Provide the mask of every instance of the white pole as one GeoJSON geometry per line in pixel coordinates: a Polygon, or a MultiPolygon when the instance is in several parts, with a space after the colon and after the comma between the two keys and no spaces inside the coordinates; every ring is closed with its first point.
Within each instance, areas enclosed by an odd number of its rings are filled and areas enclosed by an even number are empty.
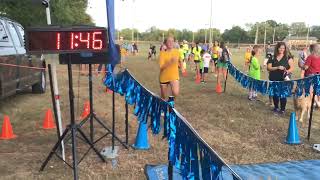
{"type": "Polygon", "coordinates": [[[133,15],[132,28],[132,42],[134,42],[134,29],[135,15],[135,7],[134,6],[135,0],[131,1],[133,2],[132,9],[133,15]]]}
{"type": "Polygon", "coordinates": [[[266,47],[265,48],[266,44],[266,24],[265,22],[265,26],[264,37],[264,51],[266,47]]]}
{"type": "Polygon", "coordinates": [[[207,42],[207,29],[205,29],[205,45],[207,42]]]}
{"type": "Polygon", "coordinates": [[[306,48],[309,44],[309,37],[310,27],[308,25],[308,28],[306,40],[306,48]]]}
{"type": "Polygon", "coordinates": [[[257,24],[256,34],[255,39],[255,44],[259,43],[258,42],[258,35],[259,29],[259,25],[257,24]]]}
{"type": "Polygon", "coordinates": [[[276,29],[274,27],[273,38],[273,45],[275,40],[275,35],[276,29]]]}
{"type": "MultiPolygon", "coordinates": [[[[51,62],[53,77],[52,76],[53,80],[54,92],[55,97],[61,97],[59,96],[58,85],[57,79],[56,66],[56,61],[54,60],[51,62]]],[[[59,132],[60,136],[62,136],[63,130],[62,131],[61,113],[60,106],[60,102],[59,98],[56,98],[56,107],[57,111],[58,121],[59,132]]],[[[50,25],[51,25],[51,17],[50,13],[49,2],[48,3],[48,7],[46,7],[47,24],[50,25]]],[[[62,158],[65,162],[65,154],[64,143],[65,142],[61,141],[62,158]]]]}
{"type": "Polygon", "coordinates": [[[51,15],[50,14],[49,3],[47,8],[46,6],[46,10],[47,24],[50,25],[51,25],[51,15]]]}
{"type": "Polygon", "coordinates": [[[193,33],[192,38],[192,42],[194,42],[194,32],[191,33],[193,33]]]}
{"type": "Polygon", "coordinates": [[[209,25],[210,23],[209,36],[209,42],[211,45],[212,41],[212,0],[210,0],[210,21],[209,25]]]}
{"type": "Polygon", "coordinates": [[[162,42],[164,42],[164,32],[162,32],[162,42]]]}

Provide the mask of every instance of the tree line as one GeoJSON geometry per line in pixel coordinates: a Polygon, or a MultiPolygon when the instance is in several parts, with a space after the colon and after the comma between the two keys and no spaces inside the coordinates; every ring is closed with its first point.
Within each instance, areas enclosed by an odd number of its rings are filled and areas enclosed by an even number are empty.
{"type": "MultiPolygon", "coordinates": [[[[23,25],[24,27],[33,26],[38,26],[47,25],[45,7],[46,6],[42,5],[42,0],[0,0],[0,16],[4,16],[16,21],[23,25]]],[[[51,16],[52,24],[57,25],[93,25],[92,19],[86,12],[87,7],[88,3],[88,0],[51,0],[50,2],[51,16]]]]}
{"type": "MultiPolygon", "coordinates": [[[[128,28],[117,31],[118,37],[122,37],[126,40],[133,41],[162,41],[164,36],[170,33],[176,37],[179,41],[186,40],[190,42],[209,42],[211,33],[212,40],[226,41],[232,43],[255,43],[257,33],[257,43],[264,43],[264,37],[266,32],[266,43],[277,41],[281,41],[289,35],[303,37],[312,36],[320,39],[320,26],[315,26],[309,27],[303,22],[299,22],[288,24],[277,22],[273,20],[269,20],[264,22],[249,23],[244,26],[246,27],[235,26],[222,32],[218,29],[214,28],[210,29],[200,29],[196,32],[186,29],[174,29],[162,30],[154,26],[148,29],[144,32],[140,32],[136,29],[132,29],[128,28]]],[[[5,16],[14,20],[26,27],[31,26],[39,26],[47,24],[46,19],[45,7],[41,4],[42,0],[0,0],[0,16],[5,16]]],[[[90,16],[86,12],[88,4],[88,0],[51,0],[50,3],[52,24],[59,25],[94,25],[94,24],[90,16]]]]}
{"type": "MultiPolygon", "coordinates": [[[[212,40],[216,40],[228,42],[233,43],[254,43],[257,36],[257,43],[264,43],[264,38],[266,35],[266,43],[270,42],[271,43],[278,41],[282,41],[285,37],[289,36],[295,36],[308,38],[306,36],[313,37],[320,39],[320,26],[315,26],[309,27],[303,22],[298,22],[290,24],[280,23],[273,20],[269,20],[264,22],[249,23],[245,25],[245,28],[238,26],[234,26],[230,29],[226,29],[224,32],[220,32],[220,30],[215,28],[211,29],[212,36],[212,40]]],[[[132,29],[128,28],[117,31],[118,38],[122,37],[126,40],[133,41],[162,41],[164,36],[168,34],[172,34],[178,41],[186,40],[189,42],[209,42],[210,33],[210,29],[200,29],[196,32],[186,29],[181,30],[175,29],[162,30],[154,26],[144,32],[140,32],[136,29],[132,29]]]]}

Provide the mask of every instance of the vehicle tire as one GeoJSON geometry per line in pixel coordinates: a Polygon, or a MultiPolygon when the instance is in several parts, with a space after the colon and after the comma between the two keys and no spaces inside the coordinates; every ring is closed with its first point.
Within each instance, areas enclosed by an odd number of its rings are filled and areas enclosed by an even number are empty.
{"type": "Polygon", "coordinates": [[[46,74],[45,70],[42,70],[40,74],[40,75],[39,79],[40,78],[38,83],[34,84],[32,87],[32,92],[34,93],[41,94],[45,93],[46,89],[46,74]]]}

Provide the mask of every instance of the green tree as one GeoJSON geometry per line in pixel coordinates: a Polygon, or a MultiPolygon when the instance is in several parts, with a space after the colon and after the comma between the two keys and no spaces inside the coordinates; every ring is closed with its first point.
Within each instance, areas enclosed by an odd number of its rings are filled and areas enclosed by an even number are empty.
{"type": "Polygon", "coordinates": [[[320,26],[313,26],[309,29],[311,29],[310,32],[310,36],[316,37],[318,40],[319,42],[320,38],[320,26]]]}
{"type": "Polygon", "coordinates": [[[246,31],[240,27],[239,26],[235,26],[228,30],[228,29],[224,31],[224,32],[221,36],[224,41],[234,43],[245,43],[249,41],[249,37],[246,31]]]}
{"type": "MultiPolygon", "coordinates": [[[[16,21],[20,23],[24,26],[33,26],[46,25],[47,23],[46,18],[45,7],[41,4],[41,0],[0,0],[0,15],[5,16],[16,21]]],[[[51,12],[52,24],[59,25],[93,25],[92,20],[90,16],[86,12],[88,0],[51,0],[50,2],[51,12]]]]}
{"type": "Polygon", "coordinates": [[[302,36],[306,37],[307,33],[307,28],[305,23],[303,22],[295,22],[291,24],[290,29],[290,33],[291,35],[300,37],[302,36]]]}
{"type": "Polygon", "coordinates": [[[246,24],[246,26],[248,30],[249,41],[250,43],[254,43],[256,35],[257,27],[258,29],[258,43],[263,43],[264,41],[264,37],[265,31],[266,29],[266,43],[271,42],[272,44],[273,40],[273,36],[275,36],[274,39],[276,41],[282,41],[289,33],[289,26],[286,24],[277,23],[277,22],[273,20],[269,20],[265,22],[257,22],[254,24],[246,24]]]}
{"type": "Polygon", "coordinates": [[[124,41],[125,40],[131,41],[132,39],[132,29],[128,28],[124,29],[123,28],[120,32],[120,36],[123,37],[124,41]]]}

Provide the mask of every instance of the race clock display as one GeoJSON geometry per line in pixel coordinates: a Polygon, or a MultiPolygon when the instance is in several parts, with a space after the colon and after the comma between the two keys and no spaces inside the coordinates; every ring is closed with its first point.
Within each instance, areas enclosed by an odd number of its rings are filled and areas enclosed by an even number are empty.
{"type": "Polygon", "coordinates": [[[92,52],[102,52],[107,51],[107,32],[106,28],[86,26],[72,27],[50,27],[36,28],[30,28],[26,30],[26,48],[27,52],[32,53],[69,53],[92,52]]]}

